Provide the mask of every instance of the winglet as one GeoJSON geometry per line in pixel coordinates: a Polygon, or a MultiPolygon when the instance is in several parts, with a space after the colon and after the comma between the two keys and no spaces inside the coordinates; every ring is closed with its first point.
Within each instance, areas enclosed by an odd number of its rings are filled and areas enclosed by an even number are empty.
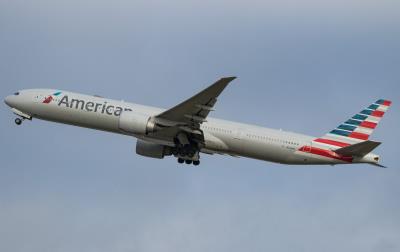
{"type": "Polygon", "coordinates": [[[228,77],[222,77],[221,80],[227,80],[225,81],[230,82],[237,78],[236,76],[232,76],[228,77]]]}

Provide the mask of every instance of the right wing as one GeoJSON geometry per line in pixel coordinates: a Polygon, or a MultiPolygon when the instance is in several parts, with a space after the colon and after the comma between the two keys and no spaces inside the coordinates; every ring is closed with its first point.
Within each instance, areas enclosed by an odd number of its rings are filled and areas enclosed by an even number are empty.
{"type": "Polygon", "coordinates": [[[162,139],[176,144],[177,138],[180,144],[196,143],[198,149],[205,145],[204,144],[204,135],[200,127],[201,124],[206,121],[208,114],[215,109],[213,109],[218,97],[231,81],[237,77],[226,77],[220,79],[208,87],[190,98],[175,106],[157,115],[153,115],[152,119],[159,129],[149,135],[152,137],[158,139],[162,139]]]}
{"type": "Polygon", "coordinates": [[[154,117],[157,123],[163,124],[163,122],[168,122],[167,124],[186,126],[195,130],[200,128],[200,124],[205,121],[210,111],[212,111],[215,104],[217,100],[217,98],[229,83],[237,77],[225,77],[227,78],[222,78],[207,88],[190,98],[168,110],[165,111],[158,115],[154,117]]]}

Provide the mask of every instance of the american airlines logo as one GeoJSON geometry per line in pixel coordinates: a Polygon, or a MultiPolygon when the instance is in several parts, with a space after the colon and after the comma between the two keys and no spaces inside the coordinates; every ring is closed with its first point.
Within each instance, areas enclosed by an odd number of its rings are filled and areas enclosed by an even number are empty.
{"type": "Polygon", "coordinates": [[[109,104],[105,101],[102,103],[100,103],[78,99],[69,99],[68,95],[64,95],[61,99],[57,105],[61,107],[64,106],[68,108],[71,108],[92,112],[117,116],[121,115],[122,111],[132,111],[132,109],[128,108],[124,108],[122,107],[109,104]]]}
{"type": "Polygon", "coordinates": [[[53,96],[58,96],[63,92],[57,92],[52,95],[47,96],[43,101],[43,103],[48,104],[53,100],[53,96]]]}

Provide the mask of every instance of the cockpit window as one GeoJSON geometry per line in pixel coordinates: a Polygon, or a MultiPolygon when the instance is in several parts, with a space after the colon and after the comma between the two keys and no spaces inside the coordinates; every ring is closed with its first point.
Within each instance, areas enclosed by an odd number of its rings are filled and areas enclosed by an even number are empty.
{"type": "Polygon", "coordinates": [[[20,93],[19,92],[15,92],[14,95],[19,95],[20,93]]]}

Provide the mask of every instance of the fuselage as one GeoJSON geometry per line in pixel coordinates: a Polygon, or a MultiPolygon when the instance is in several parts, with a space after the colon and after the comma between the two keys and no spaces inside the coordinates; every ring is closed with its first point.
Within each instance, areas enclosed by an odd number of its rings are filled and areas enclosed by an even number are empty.
{"type": "MultiPolygon", "coordinates": [[[[322,143],[315,142],[316,137],[235,122],[212,118],[208,117],[206,122],[201,124],[201,129],[204,133],[205,145],[201,151],[205,153],[213,154],[215,153],[246,157],[279,163],[288,164],[341,164],[363,162],[374,162],[376,155],[371,153],[361,159],[351,159],[335,154],[330,147],[322,143]],[[310,150],[319,150],[320,154],[313,151],[310,150]]],[[[119,116],[126,111],[131,111],[151,116],[161,113],[166,109],[147,106],[95,96],[50,89],[31,89],[19,91],[17,95],[8,96],[5,101],[17,114],[21,113],[34,118],[121,134],[132,135],[120,130],[119,123],[119,116]]],[[[134,137],[145,140],[167,145],[173,145],[174,143],[165,139],[159,139],[145,135],[134,135],[134,137]]]]}

